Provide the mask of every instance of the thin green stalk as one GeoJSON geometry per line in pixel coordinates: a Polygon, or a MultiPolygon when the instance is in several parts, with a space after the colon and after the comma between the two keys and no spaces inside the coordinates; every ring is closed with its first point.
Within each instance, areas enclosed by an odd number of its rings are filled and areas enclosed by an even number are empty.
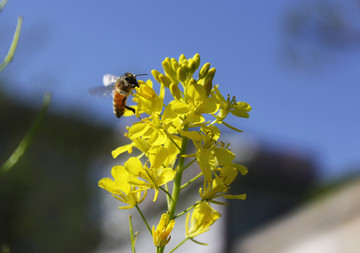
{"type": "Polygon", "coordinates": [[[181,156],[186,153],[188,139],[187,137],[183,137],[182,144],[181,153],[180,151],[179,157],[178,170],[175,176],[174,181],[172,197],[173,201],[171,204],[171,205],[169,212],[169,216],[171,220],[174,216],[176,209],[177,202],[179,197],[181,184],[182,175],[184,168],[184,160],[185,158],[181,156]]]}
{"type": "Polygon", "coordinates": [[[129,214],[129,225],[130,231],[131,247],[131,252],[134,253],[135,253],[135,243],[133,230],[132,219],[132,218],[129,214]]]}
{"type": "Polygon", "coordinates": [[[159,188],[169,197],[172,202],[172,196],[171,195],[167,190],[160,186],[159,188]]]}
{"type": "Polygon", "coordinates": [[[47,110],[50,104],[51,98],[51,94],[46,94],[44,95],[43,104],[41,110],[33,123],[23,139],[21,141],[16,149],[9,158],[0,168],[0,179],[15,165],[25,152],[32,141],[33,139],[36,135],[44,119],[47,110]]]}
{"type": "Polygon", "coordinates": [[[0,3],[0,11],[4,8],[8,1],[9,0],[1,0],[0,3]]]}
{"type": "Polygon", "coordinates": [[[186,213],[195,207],[203,201],[203,200],[199,201],[198,201],[193,205],[183,211],[175,216],[174,215],[174,219],[178,218],[186,213]]]}
{"type": "Polygon", "coordinates": [[[204,174],[201,172],[193,178],[188,181],[187,183],[183,184],[180,188],[181,190],[186,187],[193,182],[202,176],[204,174]]]}
{"type": "Polygon", "coordinates": [[[173,249],[168,253],[171,253],[173,252],[177,249],[189,239],[187,236],[186,238],[173,249]]]}
{"type": "MultiPolygon", "coordinates": [[[[167,205],[168,210],[170,208],[171,200],[171,196],[168,196],[166,193],[167,205]]],[[[168,193],[169,192],[169,188],[167,182],[165,185],[165,189],[168,193]]]]}
{"type": "Polygon", "coordinates": [[[170,140],[178,149],[178,150],[182,150],[181,149],[175,141],[173,140],[171,135],[166,131],[165,132],[167,136],[170,140]]]}
{"type": "Polygon", "coordinates": [[[183,170],[187,169],[187,168],[193,164],[197,159],[198,158],[195,158],[185,166],[183,170]]]}
{"type": "Polygon", "coordinates": [[[142,218],[145,224],[148,229],[148,230],[150,233],[151,236],[152,234],[152,232],[150,226],[149,226],[147,221],[145,217],[138,206],[139,205],[135,205],[135,206],[142,218]]]}
{"type": "MultiPolygon", "coordinates": [[[[170,220],[174,218],[174,215],[176,210],[176,206],[179,198],[183,170],[184,170],[184,159],[185,159],[182,155],[186,153],[188,141],[188,137],[183,137],[182,142],[181,148],[179,156],[179,160],[176,174],[174,180],[172,196],[172,200],[169,211],[169,216],[170,220]]],[[[159,253],[163,253],[165,248],[166,247],[161,247],[158,252],[159,253]]],[[[189,128],[185,125],[184,129],[185,131],[189,128]]]]}
{"type": "Polygon", "coordinates": [[[17,46],[20,34],[23,18],[22,16],[19,16],[16,28],[14,35],[13,40],[7,55],[6,55],[4,60],[0,65],[0,71],[1,73],[4,69],[12,60],[17,46]]]}

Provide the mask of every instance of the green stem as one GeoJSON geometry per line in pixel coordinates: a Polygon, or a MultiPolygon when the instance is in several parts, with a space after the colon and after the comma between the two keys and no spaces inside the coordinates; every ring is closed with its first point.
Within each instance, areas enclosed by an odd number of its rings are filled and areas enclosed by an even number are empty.
{"type": "Polygon", "coordinates": [[[9,158],[0,168],[0,179],[15,165],[25,152],[35,136],[39,129],[44,119],[47,110],[50,104],[51,98],[51,94],[46,94],[44,95],[43,104],[41,110],[33,123],[23,139],[21,141],[16,149],[9,158]]]}
{"type": "Polygon", "coordinates": [[[181,188],[181,183],[182,175],[184,168],[184,160],[185,158],[181,156],[184,154],[185,154],[187,147],[188,139],[187,137],[183,137],[182,144],[181,153],[180,151],[179,157],[178,170],[175,176],[174,181],[172,197],[173,201],[171,204],[169,212],[170,221],[173,218],[176,210],[176,207],[180,192],[181,188]]]}
{"type": "Polygon", "coordinates": [[[12,60],[17,46],[20,34],[23,18],[21,15],[19,18],[18,16],[18,20],[12,43],[9,50],[7,55],[6,55],[4,60],[0,65],[0,71],[1,73],[4,69],[12,60]]]}
{"type": "Polygon", "coordinates": [[[201,171],[200,173],[186,183],[181,186],[180,188],[181,190],[186,187],[193,182],[202,176],[203,174],[201,171]]]}
{"type": "Polygon", "coordinates": [[[178,150],[182,150],[181,149],[175,141],[173,140],[171,135],[166,131],[165,132],[167,136],[170,140],[178,149],[178,150]]]}
{"type": "Polygon", "coordinates": [[[0,11],[4,8],[7,3],[7,0],[1,0],[0,3],[0,11]]]}
{"type": "Polygon", "coordinates": [[[171,253],[173,252],[177,249],[189,239],[188,237],[186,238],[173,249],[168,253],[171,253]]]}
{"type": "Polygon", "coordinates": [[[151,236],[152,234],[152,232],[150,226],[148,224],[147,219],[146,221],[145,217],[138,206],[139,205],[135,205],[135,206],[142,218],[147,228],[150,233],[151,236]]]}
{"type": "Polygon", "coordinates": [[[183,170],[187,169],[187,168],[193,164],[197,159],[198,158],[195,158],[185,166],[183,170]]]}
{"type": "Polygon", "coordinates": [[[197,201],[195,204],[188,208],[183,211],[175,216],[174,215],[174,219],[178,218],[186,213],[195,207],[203,201],[197,201]]]}
{"type": "Polygon", "coordinates": [[[168,196],[166,197],[169,197],[172,202],[172,196],[171,195],[167,190],[160,186],[159,188],[168,196]]]}
{"type": "MultiPolygon", "coordinates": [[[[168,210],[170,207],[171,200],[171,196],[168,196],[166,193],[167,205],[168,210]]],[[[169,191],[168,185],[166,182],[165,187],[165,189],[168,193],[169,191]]]]}
{"type": "MultiPolygon", "coordinates": [[[[172,200],[169,211],[169,218],[170,220],[174,218],[174,215],[176,210],[176,206],[179,198],[183,170],[184,170],[184,159],[185,159],[182,155],[186,153],[188,141],[188,137],[183,137],[182,142],[181,148],[179,156],[179,160],[178,165],[177,172],[174,179],[173,189],[172,196],[172,200]]],[[[159,249],[159,253],[163,253],[165,248],[166,247],[162,247],[159,249]]],[[[184,129],[185,131],[189,128],[185,125],[184,129]]]]}
{"type": "Polygon", "coordinates": [[[129,214],[129,225],[130,231],[131,247],[131,252],[134,253],[135,253],[135,243],[133,231],[132,218],[129,214]]]}

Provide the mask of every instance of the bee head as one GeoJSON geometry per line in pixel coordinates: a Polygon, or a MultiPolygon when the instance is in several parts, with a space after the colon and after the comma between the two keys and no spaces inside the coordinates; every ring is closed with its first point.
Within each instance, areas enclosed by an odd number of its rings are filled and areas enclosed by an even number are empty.
{"type": "Polygon", "coordinates": [[[123,77],[127,85],[128,85],[133,88],[138,87],[139,87],[139,85],[136,79],[136,76],[133,74],[128,72],[124,74],[123,77]]]}

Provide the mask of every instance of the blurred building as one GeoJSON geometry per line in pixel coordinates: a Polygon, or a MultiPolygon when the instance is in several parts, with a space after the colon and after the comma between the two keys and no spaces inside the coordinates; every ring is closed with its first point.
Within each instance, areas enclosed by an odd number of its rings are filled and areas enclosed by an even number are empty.
{"type": "MultiPolygon", "coordinates": [[[[230,200],[226,210],[226,246],[224,252],[232,252],[237,244],[249,235],[264,226],[291,212],[302,204],[309,192],[318,182],[318,169],[315,161],[309,152],[301,152],[295,149],[275,148],[271,146],[259,144],[251,151],[252,155],[250,160],[245,163],[250,172],[244,177],[238,178],[236,183],[233,184],[231,190],[236,194],[246,193],[248,198],[244,201],[240,201],[230,200]]],[[[245,150],[239,152],[250,152],[245,150]]]]}
{"type": "Polygon", "coordinates": [[[346,180],[344,184],[340,187],[334,187],[333,191],[325,195],[317,198],[306,205],[271,223],[257,230],[238,241],[231,252],[236,253],[322,253],[356,253],[360,252],[360,244],[359,240],[360,228],[360,203],[359,199],[360,191],[360,180],[358,176],[355,180],[346,180]]]}
{"type": "MultiPolygon", "coordinates": [[[[0,253],[2,245],[9,245],[11,253],[17,253],[26,252],[31,253],[90,252],[96,247],[100,240],[99,210],[97,181],[100,167],[94,168],[94,164],[104,158],[111,159],[110,151],[115,147],[115,140],[108,137],[113,135],[110,127],[91,125],[82,120],[80,115],[73,111],[63,115],[56,115],[48,113],[38,133],[26,152],[16,165],[0,180],[0,253]]],[[[0,95],[0,164],[4,163],[16,148],[29,129],[40,109],[24,105],[15,99],[9,99],[4,95],[0,95]]]]}

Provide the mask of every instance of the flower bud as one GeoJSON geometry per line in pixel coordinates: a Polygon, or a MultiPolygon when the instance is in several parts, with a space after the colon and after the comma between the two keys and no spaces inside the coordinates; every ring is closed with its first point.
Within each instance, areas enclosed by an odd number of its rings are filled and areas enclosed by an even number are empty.
{"type": "Polygon", "coordinates": [[[160,73],[158,77],[160,80],[159,84],[160,83],[161,83],[165,86],[163,87],[169,87],[169,86],[172,82],[170,78],[167,76],[160,73]]]}
{"type": "Polygon", "coordinates": [[[207,63],[203,65],[199,72],[199,78],[202,79],[206,76],[210,68],[210,63],[207,63]]]}
{"type": "Polygon", "coordinates": [[[172,95],[175,99],[179,100],[181,97],[180,88],[179,90],[178,86],[173,83],[171,83],[170,86],[170,91],[172,95]]]}
{"type": "Polygon", "coordinates": [[[192,79],[190,80],[188,85],[191,86],[193,86],[197,84],[197,82],[194,78],[190,78],[192,79]]]}
{"type": "Polygon", "coordinates": [[[212,89],[213,82],[212,84],[212,79],[210,78],[205,78],[204,83],[203,83],[205,90],[207,98],[210,94],[212,89]]]}
{"type": "Polygon", "coordinates": [[[193,59],[189,59],[189,68],[192,74],[193,73],[196,71],[196,63],[193,59]]]}
{"type": "Polygon", "coordinates": [[[186,69],[187,68],[181,67],[180,66],[177,70],[177,76],[180,81],[184,82],[186,79],[187,72],[186,69]]]}
{"type": "Polygon", "coordinates": [[[181,54],[179,58],[179,63],[181,63],[185,61],[186,63],[187,61],[187,60],[185,56],[183,55],[185,54],[181,54]]]}
{"type": "Polygon", "coordinates": [[[161,73],[156,70],[152,70],[151,72],[155,79],[158,83],[161,83],[161,81],[159,77],[159,76],[161,73]]]}
{"type": "Polygon", "coordinates": [[[208,72],[206,76],[206,78],[211,78],[212,81],[215,75],[216,69],[215,68],[211,68],[208,72]]]}
{"type": "Polygon", "coordinates": [[[172,58],[171,61],[172,67],[174,71],[177,71],[178,67],[179,69],[179,64],[177,60],[174,58],[172,58]]]}
{"type": "Polygon", "coordinates": [[[195,71],[194,71],[195,73],[196,69],[198,69],[200,65],[200,57],[198,53],[194,55],[193,58],[194,63],[195,61],[195,71]]]}
{"type": "Polygon", "coordinates": [[[166,74],[170,76],[170,77],[174,77],[175,76],[175,72],[172,68],[172,66],[170,58],[167,57],[162,63],[162,65],[166,74]]]}

